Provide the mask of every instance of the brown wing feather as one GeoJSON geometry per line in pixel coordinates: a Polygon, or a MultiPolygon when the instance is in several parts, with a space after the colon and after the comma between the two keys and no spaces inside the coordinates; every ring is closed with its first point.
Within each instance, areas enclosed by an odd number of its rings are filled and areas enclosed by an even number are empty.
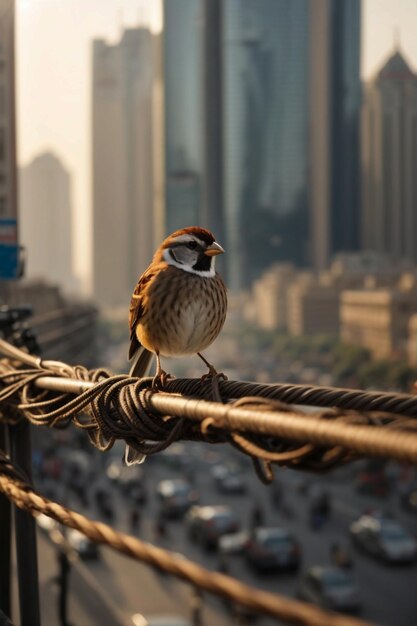
{"type": "Polygon", "coordinates": [[[132,295],[129,312],[130,341],[129,356],[129,360],[132,358],[141,345],[136,334],[136,327],[144,312],[144,293],[146,286],[154,277],[156,273],[156,268],[151,266],[140,277],[132,295]]]}
{"type": "Polygon", "coordinates": [[[141,344],[137,338],[136,329],[138,323],[139,323],[145,312],[147,297],[147,292],[153,281],[163,271],[169,267],[165,261],[159,262],[154,261],[140,277],[132,295],[129,312],[130,341],[129,358],[130,360],[141,346],[141,344]]]}

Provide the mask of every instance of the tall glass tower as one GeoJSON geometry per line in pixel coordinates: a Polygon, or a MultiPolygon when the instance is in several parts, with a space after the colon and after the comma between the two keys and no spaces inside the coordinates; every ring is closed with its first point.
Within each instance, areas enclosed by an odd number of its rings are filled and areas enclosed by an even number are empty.
{"type": "Polygon", "coordinates": [[[354,250],[359,247],[359,227],[360,205],[359,182],[359,119],[361,99],[360,66],[360,0],[310,0],[310,171],[310,199],[313,247],[312,252],[312,261],[317,268],[326,267],[332,254],[339,251],[354,250]]]}
{"type": "Polygon", "coordinates": [[[165,159],[166,193],[166,229],[167,233],[185,226],[199,224],[201,215],[202,161],[202,118],[201,114],[202,100],[202,82],[201,75],[202,55],[201,32],[201,0],[164,0],[164,74],[165,96],[165,139],[166,155],[165,159]]]}
{"type": "Polygon", "coordinates": [[[308,0],[225,0],[223,18],[223,40],[224,200],[229,274],[228,281],[233,288],[239,288],[247,284],[272,262],[279,260],[290,260],[302,265],[308,262],[309,211],[307,199],[308,151],[308,0]]]}
{"type": "Polygon", "coordinates": [[[165,0],[165,63],[167,228],[198,220],[212,228],[226,247],[227,281],[234,290],[246,286],[267,267],[276,261],[291,261],[300,266],[325,267],[334,251],[356,249],[358,244],[359,199],[358,176],[360,83],[359,74],[360,33],[360,0],[165,0]]]}

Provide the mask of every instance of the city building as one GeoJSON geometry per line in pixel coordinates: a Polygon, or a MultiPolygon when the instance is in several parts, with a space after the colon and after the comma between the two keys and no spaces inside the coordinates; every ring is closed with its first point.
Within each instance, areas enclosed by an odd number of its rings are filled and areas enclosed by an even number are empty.
{"type": "Polygon", "coordinates": [[[19,268],[17,247],[18,239],[17,214],[17,187],[16,154],[15,89],[15,41],[14,37],[15,25],[15,4],[13,0],[0,0],[0,277],[8,279],[15,278],[19,268]]]}
{"type": "MultiPolygon", "coordinates": [[[[342,321],[341,336],[348,343],[356,343],[377,351],[380,346],[382,354],[391,355],[391,349],[398,350],[399,341],[395,338],[402,334],[407,323],[404,319],[410,316],[416,303],[414,294],[417,290],[417,274],[415,266],[391,263],[389,257],[374,252],[338,253],[333,259],[328,270],[318,272],[301,270],[288,263],[274,264],[255,281],[242,309],[243,318],[249,322],[267,330],[286,330],[295,335],[322,333],[337,335],[342,321]],[[391,300],[398,304],[398,311],[400,332],[394,324],[393,338],[385,337],[384,342],[380,341],[382,331],[378,330],[382,318],[375,313],[375,324],[373,316],[378,304],[380,310],[391,300]]],[[[397,314],[397,309],[393,308],[392,316],[397,314]]],[[[387,333],[388,324],[382,332],[387,333]]]]}
{"type": "Polygon", "coordinates": [[[328,273],[333,283],[338,285],[344,289],[355,289],[383,287],[395,287],[403,274],[414,269],[410,266],[405,264],[393,264],[389,257],[379,253],[371,251],[366,252],[360,252],[340,253],[334,256],[329,268],[330,269],[320,273],[324,274],[328,273]]]}
{"type": "Polygon", "coordinates": [[[374,359],[389,359],[393,357],[405,357],[408,349],[409,329],[410,319],[417,309],[417,292],[415,277],[405,276],[396,288],[386,288],[359,290],[346,290],[341,293],[340,311],[341,329],[341,339],[347,343],[355,344],[369,349],[374,359]]]}
{"type": "MultiPolygon", "coordinates": [[[[203,88],[202,95],[203,154],[204,172],[203,183],[202,222],[216,234],[217,239],[227,245],[227,251],[231,250],[230,241],[235,241],[235,234],[227,232],[227,225],[225,217],[225,170],[225,138],[224,133],[227,128],[228,121],[225,117],[224,109],[225,57],[223,41],[224,37],[224,12],[227,3],[223,0],[203,0],[202,7],[202,44],[203,48],[202,71],[203,88]],[[232,236],[232,240],[226,238],[226,233],[232,236]]],[[[231,258],[229,254],[227,259],[219,259],[219,267],[223,271],[227,268],[230,275],[231,258]]]]}
{"type": "Polygon", "coordinates": [[[287,329],[288,323],[288,318],[287,314],[288,308],[287,299],[288,289],[296,275],[296,270],[293,264],[287,263],[283,263],[274,265],[255,281],[252,288],[253,294],[253,321],[261,328],[269,330],[287,329]]]}
{"type": "Polygon", "coordinates": [[[46,152],[36,156],[30,163],[20,169],[19,176],[19,191],[20,201],[19,214],[20,240],[25,249],[26,266],[25,275],[30,279],[41,279],[60,286],[66,293],[77,291],[78,285],[73,269],[74,241],[74,228],[72,206],[71,175],[58,156],[51,152],[46,152]]]}
{"type": "Polygon", "coordinates": [[[248,285],[266,268],[276,261],[291,261],[299,265],[307,265],[309,254],[309,222],[307,193],[308,177],[308,0],[227,0],[222,3],[223,10],[221,24],[223,67],[223,160],[224,211],[229,285],[235,290],[248,285]]]}
{"type": "Polygon", "coordinates": [[[311,272],[300,272],[298,276],[289,287],[287,294],[287,316],[289,332],[294,335],[308,335],[319,334],[338,335],[340,327],[339,308],[340,286],[334,284],[326,274],[318,277],[311,272]]]}
{"type": "Polygon", "coordinates": [[[59,286],[40,280],[24,279],[17,281],[0,281],[0,306],[5,305],[12,308],[32,306],[33,315],[29,317],[27,321],[30,329],[33,333],[41,350],[42,358],[60,360],[71,363],[82,363],[87,367],[97,367],[99,360],[96,342],[97,320],[97,309],[90,303],[69,299],[64,296],[59,286]]]}
{"type": "Polygon", "coordinates": [[[166,216],[165,229],[167,234],[185,226],[205,223],[202,216],[203,169],[202,91],[203,87],[202,70],[202,0],[164,0],[163,59],[165,128],[165,190],[166,216]]]}
{"type": "Polygon", "coordinates": [[[405,260],[417,263],[417,102],[417,76],[411,69],[401,52],[397,49],[389,58],[372,81],[367,84],[365,90],[361,121],[362,144],[361,149],[363,219],[362,224],[362,247],[367,250],[373,250],[387,254],[395,261],[405,260]]]}
{"type": "Polygon", "coordinates": [[[310,135],[309,139],[310,165],[310,197],[312,250],[311,259],[317,270],[326,268],[331,257],[338,251],[359,249],[360,190],[359,175],[359,121],[361,98],[360,67],[360,20],[361,0],[309,0],[310,14],[310,72],[309,76],[310,94],[310,135]]]}
{"type": "Polygon", "coordinates": [[[249,285],[273,262],[289,261],[299,266],[312,265],[319,270],[327,267],[331,257],[338,251],[355,250],[359,248],[359,117],[361,90],[359,70],[360,52],[360,0],[228,0],[224,0],[218,27],[222,43],[222,89],[223,193],[225,231],[227,235],[229,285],[236,289],[249,285]]]}
{"type": "Polygon", "coordinates": [[[417,312],[410,317],[408,329],[409,331],[408,348],[407,352],[408,360],[408,364],[412,367],[417,367],[417,312]]]}
{"type": "Polygon", "coordinates": [[[16,307],[26,305],[30,305],[33,309],[34,316],[44,315],[53,311],[62,310],[66,304],[66,300],[63,295],[59,286],[50,284],[42,280],[29,280],[24,279],[17,281],[4,281],[0,282],[0,305],[6,304],[11,307],[16,307]]]}
{"type": "Polygon", "coordinates": [[[92,138],[93,234],[93,294],[99,304],[110,306],[127,306],[138,277],[146,268],[163,235],[164,174],[163,159],[163,108],[161,37],[154,37],[147,28],[132,28],[124,31],[119,42],[113,45],[101,40],[93,41],[92,138]]]}

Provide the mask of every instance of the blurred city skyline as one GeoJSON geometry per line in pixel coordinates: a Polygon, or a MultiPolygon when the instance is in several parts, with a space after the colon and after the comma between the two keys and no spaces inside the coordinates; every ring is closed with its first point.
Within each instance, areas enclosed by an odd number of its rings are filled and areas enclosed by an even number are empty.
{"type": "MultiPolygon", "coordinates": [[[[111,42],[119,38],[124,28],[146,24],[157,31],[161,28],[162,12],[159,0],[153,2],[117,0],[104,3],[94,0],[81,4],[79,0],[67,2],[44,0],[33,1],[21,0],[17,4],[17,53],[18,153],[20,165],[26,164],[39,153],[50,150],[63,160],[73,176],[73,194],[78,246],[76,252],[76,271],[86,286],[91,270],[91,48],[93,38],[101,37],[111,42]]],[[[417,39],[415,35],[417,20],[417,4],[411,0],[402,0],[394,5],[388,0],[363,0],[362,45],[361,74],[364,80],[371,78],[393,50],[396,42],[413,69],[417,70],[417,39]]]]}

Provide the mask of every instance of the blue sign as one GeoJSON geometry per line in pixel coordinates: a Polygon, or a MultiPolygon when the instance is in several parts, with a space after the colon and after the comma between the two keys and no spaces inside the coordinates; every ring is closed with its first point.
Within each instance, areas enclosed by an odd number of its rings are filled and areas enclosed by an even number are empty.
{"type": "Polygon", "coordinates": [[[17,224],[16,219],[6,218],[8,219],[0,219],[0,279],[7,280],[17,279],[19,275],[19,247],[17,244],[17,224]]]}

